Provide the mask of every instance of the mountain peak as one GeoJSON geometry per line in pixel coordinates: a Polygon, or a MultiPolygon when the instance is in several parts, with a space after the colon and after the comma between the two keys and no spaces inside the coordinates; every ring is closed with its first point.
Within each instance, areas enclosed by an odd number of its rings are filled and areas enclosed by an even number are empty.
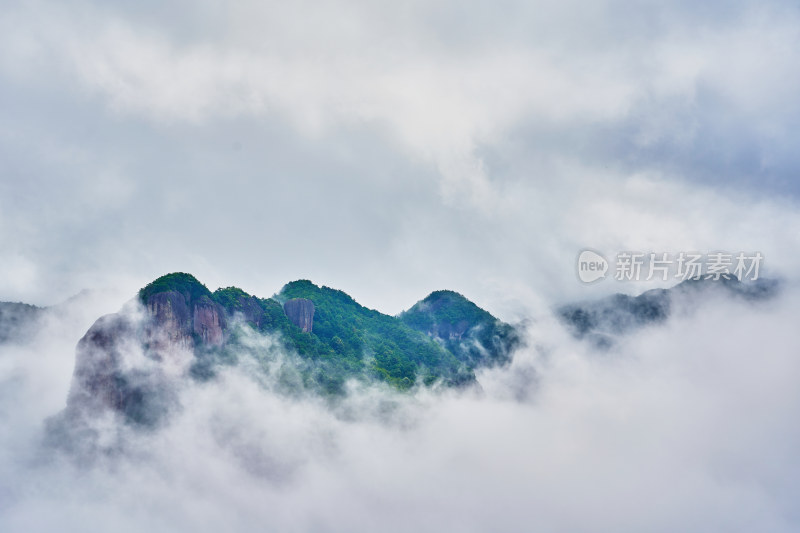
{"type": "Polygon", "coordinates": [[[442,301],[455,302],[467,302],[473,304],[464,295],[452,290],[437,290],[432,292],[421,301],[427,303],[434,303],[442,301]]]}
{"type": "Polygon", "coordinates": [[[205,296],[210,298],[212,294],[207,287],[191,274],[180,272],[175,272],[160,277],[150,283],[139,291],[139,296],[141,301],[146,303],[151,296],[158,293],[174,291],[181,294],[188,300],[193,300],[205,296]]]}
{"type": "Polygon", "coordinates": [[[472,365],[502,363],[508,360],[511,350],[518,345],[520,339],[514,328],[500,321],[461,294],[451,290],[438,290],[431,293],[399,316],[402,321],[411,327],[424,332],[444,345],[461,359],[467,361],[472,365]]]}

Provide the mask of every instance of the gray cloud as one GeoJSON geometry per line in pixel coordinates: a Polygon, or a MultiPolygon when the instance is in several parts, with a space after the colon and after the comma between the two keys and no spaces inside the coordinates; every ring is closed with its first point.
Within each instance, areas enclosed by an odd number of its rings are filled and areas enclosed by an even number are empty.
{"type": "Polygon", "coordinates": [[[223,8],[213,3],[103,6],[88,1],[66,7],[44,2],[11,4],[2,24],[1,96],[8,110],[0,123],[2,166],[0,236],[4,244],[0,299],[52,303],[96,283],[133,290],[168,270],[190,270],[212,286],[236,283],[257,294],[271,294],[289,279],[304,277],[346,289],[368,305],[396,313],[430,289],[449,286],[501,307],[509,292],[498,283],[552,300],[577,289],[570,271],[576,250],[586,245],[609,250],[762,249],[777,273],[791,273],[799,265],[788,244],[796,242],[796,162],[791,135],[797,120],[797,12],[788,3],[722,3],[704,8],[682,3],[656,7],[637,2],[549,5],[511,2],[485,10],[460,4],[325,2],[314,6],[252,3],[223,8]]]}

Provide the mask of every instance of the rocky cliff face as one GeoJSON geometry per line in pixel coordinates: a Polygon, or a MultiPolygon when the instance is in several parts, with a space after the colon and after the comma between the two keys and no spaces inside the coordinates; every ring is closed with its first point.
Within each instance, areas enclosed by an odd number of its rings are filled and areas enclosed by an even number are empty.
{"type": "Polygon", "coordinates": [[[147,332],[151,346],[156,352],[167,352],[174,348],[190,348],[193,344],[190,325],[190,311],[184,296],[176,291],[168,291],[150,296],[145,304],[149,316],[147,332]]]}
{"type": "Polygon", "coordinates": [[[186,296],[176,291],[167,291],[150,295],[146,301],[149,323],[148,331],[153,348],[160,351],[167,351],[177,348],[193,348],[198,342],[202,345],[221,346],[224,338],[223,329],[224,325],[223,312],[219,305],[205,297],[187,300],[186,296]]]}
{"type": "Polygon", "coordinates": [[[293,298],[284,303],[284,311],[291,322],[305,332],[311,332],[313,328],[313,320],[315,309],[312,301],[304,298],[293,298]]]}
{"type": "Polygon", "coordinates": [[[150,294],[144,303],[144,315],[131,308],[99,318],[80,341],[76,350],[76,362],[67,408],[91,412],[101,408],[109,408],[123,413],[133,420],[147,422],[165,407],[161,384],[173,374],[181,374],[192,361],[194,349],[221,346],[225,338],[225,324],[224,311],[220,305],[205,297],[193,298],[174,290],[150,294]]]}
{"type": "Polygon", "coordinates": [[[459,320],[452,323],[445,322],[436,324],[429,332],[430,334],[443,339],[460,340],[462,337],[472,325],[468,320],[459,320]]]}
{"type": "Polygon", "coordinates": [[[237,301],[239,309],[247,322],[257,329],[261,327],[264,322],[264,312],[255,297],[249,296],[240,296],[237,301]]]}
{"type": "Polygon", "coordinates": [[[192,330],[199,338],[202,344],[217,347],[222,345],[223,341],[223,337],[222,323],[220,317],[220,308],[211,302],[200,302],[194,306],[194,310],[192,324],[192,330]]]}
{"type": "MultiPolygon", "coordinates": [[[[118,313],[105,316],[96,321],[79,342],[76,351],[76,362],[65,416],[73,420],[90,418],[104,409],[123,414],[128,420],[148,424],[157,422],[170,407],[170,381],[185,374],[202,354],[224,345],[228,334],[228,323],[240,314],[249,325],[258,327],[269,318],[255,297],[246,296],[238,297],[229,311],[198,288],[193,286],[190,290],[159,290],[140,295],[141,308],[134,302],[118,313]]],[[[297,325],[306,332],[313,327],[314,307],[310,300],[299,300],[289,304],[288,309],[297,325]]],[[[279,313],[283,315],[280,305],[275,302],[279,313]]]]}
{"type": "Polygon", "coordinates": [[[97,320],[79,342],[76,351],[76,360],[72,383],[67,402],[69,407],[79,406],[86,408],[110,407],[116,409],[122,409],[124,402],[124,393],[117,387],[126,345],[137,329],[132,320],[121,314],[105,315],[97,320]]]}

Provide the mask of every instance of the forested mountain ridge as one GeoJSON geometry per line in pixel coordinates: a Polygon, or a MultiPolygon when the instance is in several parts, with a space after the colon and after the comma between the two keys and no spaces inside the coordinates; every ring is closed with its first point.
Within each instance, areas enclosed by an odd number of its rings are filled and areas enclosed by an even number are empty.
{"type": "Polygon", "coordinates": [[[283,365],[275,378],[288,393],[309,389],[323,395],[344,395],[347,380],[381,381],[401,390],[417,386],[462,386],[475,382],[475,368],[509,362],[511,352],[521,341],[514,327],[503,323],[462,296],[449,291],[436,291],[397,318],[366,308],[342,291],[300,280],[289,283],[271,298],[258,298],[234,286],[211,291],[191,274],[173,273],[158,278],[140,290],[135,302],[119,313],[100,318],[79,342],[68,407],[112,408],[125,414],[130,420],[145,423],[155,422],[169,403],[167,381],[176,367],[185,366],[185,373],[198,381],[213,379],[220,369],[238,363],[244,356],[256,361],[260,371],[273,373],[276,357],[293,357],[293,365],[283,365]],[[138,366],[129,364],[132,358],[140,362],[138,366]],[[269,342],[252,340],[254,335],[269,342]]]}

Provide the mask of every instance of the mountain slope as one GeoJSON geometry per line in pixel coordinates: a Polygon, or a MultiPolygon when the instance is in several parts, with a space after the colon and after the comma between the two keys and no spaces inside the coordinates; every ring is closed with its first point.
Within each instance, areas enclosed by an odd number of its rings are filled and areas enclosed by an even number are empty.
{"type": "Polygon", "coordinates": [[[408,326],[422,332],[435,339],[456,357],[460,361],[472,367],[483,365],[490,365],[507,362],[513,349],[519,345],[520,337],[513,327],[502,322],[457,292],[443,290],[434,292],[400,315],[401,321],[408,326]]]}
{"type": "Polygon", "coordinates": [[[397,318],[363,307],[344,292],[326,287],[318,287],[305,279],[287,284],[278,295],[278,299],[283,300],[298,298],[308,299],[314,303],[316,311],[312,333],[327,349],[326,355],[350,361],[357,365],[361,365],[374,375],[404,388],[411,387],[418,378],[429,384],[440,378],[451,385],[474,380],[474,375],[450,352],[420,332],[409,327],[397,318]]]}

